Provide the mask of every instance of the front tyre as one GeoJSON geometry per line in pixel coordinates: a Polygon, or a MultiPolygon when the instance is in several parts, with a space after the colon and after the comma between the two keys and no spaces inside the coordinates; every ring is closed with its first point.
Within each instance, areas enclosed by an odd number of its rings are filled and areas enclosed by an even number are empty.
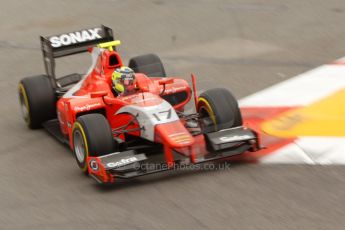
{"type": "Polygon", "coordinates": [[[204,132],[212,132],[235,127],[242,126],[242,118],[238,104],[236,99],[227,89],[221,88],[215,88],[204,92],[199,96],[197,106],[197,111],[198,111],[203,129],[204,132]]]}
{"type": "Polygon", "coordinates": [[[73,142],[73,151],[78,165],[83,172],[87,174],[88,170],[87,157],[92,156],[102,156],[113,152],[115,148],[115,144],[110,126],[106,119],[103,115],[99,114],[88,114],[79,117],[73,126],[72,136],[73,142]]]}

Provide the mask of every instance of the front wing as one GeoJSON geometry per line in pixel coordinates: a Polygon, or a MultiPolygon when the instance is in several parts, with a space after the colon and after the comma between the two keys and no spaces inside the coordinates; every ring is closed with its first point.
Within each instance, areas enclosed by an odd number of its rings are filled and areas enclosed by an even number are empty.
{"type": "Polygon", "coordinates": [[[90,176],[100,183],[113,183],[117,179],[129,179],[150,174],[157,173],[178,168],[188,165],[197,164],[228,158],[232,156],[241,154],[247,151],[255,151],[260,149],[257,134],[251,130],[241,127],[235,127],[237,128],[228,129],[210,133],[202,134],[204,137],[206,149],[206,154],[197,154],[193,151],[188,155],[183,154],[173,149],[172,152],[174,160],[172,164],[166,160],[166,154],[162,154],[162,151],[155,153],[145,153],[145,150],[140,151],[140,149],[113,153],[99,157],[88,157],[87,161],[89,165],[88,169],[90,176]]]}

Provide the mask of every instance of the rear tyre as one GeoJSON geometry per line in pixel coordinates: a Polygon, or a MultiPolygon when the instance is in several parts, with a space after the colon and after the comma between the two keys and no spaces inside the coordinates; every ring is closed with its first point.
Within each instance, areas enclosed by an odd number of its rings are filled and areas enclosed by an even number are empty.
{"type": "Polygon", "coordinates": [[[201,123],[203,127],[203,132],[212,132],[230,128],[234,127],[243,126],[242,118],[238,104],[236,99],[227,89],[221,88],[216,88],[204,92],[199,96],[197,106],[197,110],[200,116],[201,123]]]}
{"type": "Polygon", "coordinates": [[[40,128],[42,123],[48,120],[56,118],[56,95],[49,78],[45,75],[36,76],[30,77],[25,78],[20,81],[18,89],[20,103],[23,117],[25,121],[29,128],[34,129],[40,128]]]}
{"type": "Polygon", "coordinates": [[[166,77],[166,73],[163,65],[159,57],[155,54],[145,54],[147,55],[143,55],[135,57],[130,59],[129,64],[128,66],[132,69],[137,73],[142,73],[150,77],[166,77]]]}
{"type": "Polygon", "coordinates": [[[108,122],[104,116],[100,114],[87,114],[79,117],[76,121],[73,126],[72,136],[73,142],[73,151],[78,165],[83,172],[87,174],[88,170],[87,157],[92,156],[102,156],[111,153],[115,150],[115,143],[113,139],[112,131],[110,127],[108,122]]]}

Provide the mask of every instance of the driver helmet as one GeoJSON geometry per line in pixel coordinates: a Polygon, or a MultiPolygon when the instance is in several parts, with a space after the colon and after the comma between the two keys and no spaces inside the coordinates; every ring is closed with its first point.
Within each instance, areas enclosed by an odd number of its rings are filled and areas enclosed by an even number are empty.
{"type": "Polygon", "coordinates": [[[116,68],[112,75],[112,79],[113,89],[114,89],[116,93],[120,94],[125,93],[133,89],[134,88],[135,78],[135,74],[133,70],[131,68],[122,66],[124,67],[116,68]]]}

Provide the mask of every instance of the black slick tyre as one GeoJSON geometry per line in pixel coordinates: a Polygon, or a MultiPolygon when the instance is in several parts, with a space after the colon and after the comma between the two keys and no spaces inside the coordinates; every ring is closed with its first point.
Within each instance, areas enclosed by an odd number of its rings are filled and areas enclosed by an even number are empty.
{"type": "Polygon", "coordinates": [[[96,156],[102,156],[113,152],[115,148],[115,144],[110,126],[108,122],[105,117],[101,114],[94,113],[96,114],[88,114],[80,116],[76,121],[73,126],[72,136],[73,144],[73,151],[78,165],[83,172],[88,173],[87,157],[96,156]]]}
{"type": "Polygon", "coordinates": [[[235,127],[242,126],[242,118],[238,104],[236,99],[227,89],[221,88],[215,88],[204,92],[199,96],[197,106],[197,110],[200,116],[204,132],[212,132],[235,127]]]}
{"type": "Polygon", "coordinates": [[[40,128],[42,123],[48,120],[56,118],[56,95],[49,78],[43,74],[38,76],[28,77],[21,80],[18,87],[19,98],[23,117],[25,121],[29,128],[34,129],[40,128]]]}
{"type": "Polygon", "coordinates": [[[142,73],[150,77],[166,77],[166,73],[163,64],[160,59],[156,54],[145,54],[147,55],[143,55],[131,58],[128,65],[134,72],[138,73],[142,73]]]}

